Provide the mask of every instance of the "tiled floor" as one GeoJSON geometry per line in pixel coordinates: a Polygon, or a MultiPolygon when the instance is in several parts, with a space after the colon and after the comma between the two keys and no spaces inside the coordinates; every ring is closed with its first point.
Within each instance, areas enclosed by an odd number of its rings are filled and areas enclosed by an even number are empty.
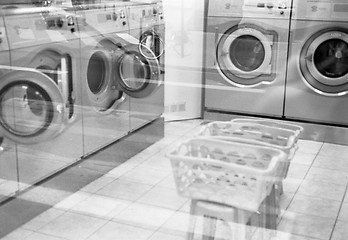
{"type": "MultiPolygon", "coordinates": [[[[180,141],[193,136],[198,130],[201,123],[200,119],[181,122],[172,122],[166,123],[165,138],[145,150],[72,195],[3,238],[2,240],[114,240],[177,240],[184,239],[189,220],[189,200],[178,196],[175,189],[170,162],[165,156],[166,152],[180,141]]],[[[348,240],[348,195],[347,191],[348,177],[348,146],[343,146],[309,141],[299,140],[299,149],[291,164],[288,176],[284,183],[284,193],[281,198],[281,216],[279,220],[277,231],[264,231],[260,234],[254,234],[253,240],[269,239],[276,240],[348,240]]],[[[222,224],[220,236],[234,235],[222,224]]]]}

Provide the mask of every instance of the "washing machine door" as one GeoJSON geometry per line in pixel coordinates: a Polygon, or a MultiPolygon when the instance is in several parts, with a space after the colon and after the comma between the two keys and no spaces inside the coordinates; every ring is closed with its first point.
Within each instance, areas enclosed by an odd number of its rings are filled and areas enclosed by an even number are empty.
{"type": "Polygon", "coordinates": [[[159,58],[163,55],[164,51],[164,42],[160,35],[158,34],[153,30],[150,30],[146,31],[141,35],[139,40],[140,44],[138,45],[139,47],[139,51],[145,56],[149,59],[154,59],[159,58]],[[151,52],[148,52],[147,49],[151,49],[151,52]],[[147,54],[150,53],[149,55],[147,54]]]}
{"type": "Polygon", "coordinates": [[[63,97],[54,81],[47,76],[34,70],[32,71],[21,71],[11,72],[1,77],[0,82],[0,129],[8,139],[21,144],[31,144],[48,140],[58,135],[62,129],[67,120],[64,104],[63,97]]]}
{"type": "Polygon", "coordinates": [[[160,68],[159,63],[154,53],[149,49],[142,45],[142,51],[139,51],[139,48],[137,44],[130,44],[120,48],[116,57],[116,80],[122,91],[128,95],[135,98],[143,98],[148,96],[158,88],[162,84],[160,78],[160,68]]]}
{"type": "Polygon", "coordinates": [[[216,59],[218,69],[226,81],[231,84],[239,86],[253,86],[272,81],[274,80],[274,74],[272,71],[272,64],[274,64],[275,56],[275,42],[277,38],[277,34],[272,31],[266,31],[257,26],[251,25],[239,25],[231,28],[222,35],[217,44],[216,59]]]}
{"type": "Polygon", "coordinates": [[[312,89],[321,94],[334,96],[339,95],[345,95],[348,91],[348,30],[336,28],[334,29],[330,29],[316,33],[307,41],[302,49],[300,59],[300,67],[306,81],[312,89]]]}

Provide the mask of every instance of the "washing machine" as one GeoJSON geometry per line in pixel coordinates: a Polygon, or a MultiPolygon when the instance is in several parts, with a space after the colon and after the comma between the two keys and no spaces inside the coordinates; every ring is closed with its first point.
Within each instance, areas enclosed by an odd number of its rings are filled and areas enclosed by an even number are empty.
{"type": "Polygon", "coordinates": [[[15,0],[12,5],[2,6],[5,26],[9,42],[11,71],[1,77],[0,86],[0,130],[5,138],[15,146],[18,158],[18,176],[20,188],[24,188],[73,163],[83,155],[81,110],[79,106],[81,105],[79,93],[80,84],[77,80],[77,58],[79,50],[79,38],[76,23],[75,16],[61,8],[51,6],[47,3],[41,5],[37,2],[30,4],[16,4],[15,0]]]}
{"type": "Polygon", "coordinates": [[[125,93],[116,87],[115,74],[115,56],[122,51],[122,46],[129,43],[124,39],[116,35],[119,34],[127,34],[129,30],[125,4],[121,2],[111,1],[100,1],[96,4],[95,1],[84,1],[83,3],[75,4],[76,12],[80,17],[78,23],[81,39],[81,46],[80,57],[81,61],[80,72],[80,81],[82,85],[82,93],[84,144],[84,152],[88,154],[97,150],[127,135],[130,131],[130,119],[129,121],[130,103],[125,93]]]}
{"type": "Polygon", "coordinates": [[[145,125],[158,118],[164,113],[164,59],[165,26],[163,12],[162,2],[150,3],[152,4],[134,3],[128,7],[129,25],[129,33],[133,43],[136,48],[132,51],[134,56],[130,55],[119,63],[123,70],[119,71],[119,84],[125,89],[128,96],[130,96],[131,108],[131,129],[133,130],[145,125]]]}
{"type": "Polygon", "coordinates": [[[348,114],[345,110],[348,106],[348,2],[340,0],[334,0],[302,1],[296,0],[293,4],[293,13],[291,21],[290,46],[288,68],[286,91],[285,112],[286,118],[303,120],[312,122],[345,125],[348,125],[348,114]]]}
{"type": "MultiPolygon", "coordinates": [[[[18,185],[17,181],[18,177],[17,172],[17,158],[15,146],[7,144],[7,139],[4,139],[3,133],[4,132],[0,131],[0,201],[7,197],[11,196],[18,191],[18,185]]],[[[3,76],[7,74],[10,70],[10,58],[8,41],[4,22],[3,15],[1,8],[0,9],[0,82],[3,80],[3,76]]]]}
{"type": "Polygon", "coordinates": [[[225,113],[259,115],[279,117],[283,114],[286,69],[291,0],[273,0],[269,1],[259,0],[209,0],[206,23],[204,56],[205,112],[220,112],[225,113]]]}

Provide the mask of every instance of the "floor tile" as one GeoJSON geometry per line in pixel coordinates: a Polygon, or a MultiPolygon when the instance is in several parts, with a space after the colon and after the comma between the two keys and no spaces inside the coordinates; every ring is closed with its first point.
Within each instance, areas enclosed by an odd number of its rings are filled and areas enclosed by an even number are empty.
{"type": "Polygon", "coordinates": [[[115,222],[109,222],[97,231],[90,237],[89,236],[88,240],[145,240],[149,238],[152,234],[154,232],[151,230],[144,229],[131,226],[117,223],[115,222]]]}
{"type": "Polygon", "coordinates": [[[314,167],[317,167],[327,169],[342,171],[346,173],[348,173],[348,155],[347,157],[339,156],[335,157],[331,156],[318,155],[315,160],[313,164],[314,167]]]}
{"type": "Polygon", "coordinates": [[[16,198],[0,206],[0,238],[20,227],[24,224],[32,219],[36,216],[44,212],[50,208],[50,206],[43,204],[24,200],[19,198],[16,198]]]}
{"type": "Polygon", "coordinates": [[[50,209],[44,212],[31,220],[23,225],[22,224],[22,228],[35,231],[46,225],[58,217],[65,213],[63,210],[54,208],[50,208],[50,209]]]}
{"type": "Polygon", "coordinates": [[[286,191],[290,193],[295,193],[299,188],[303,180],[299,179],[298,179],[287,177],[287,178],[283,180],[283,187],[284,191],[286,191]]]}
{"type": "Polygon", "coordinates": [[[339,221],[337,221],[337,222],[334,229],[332,237],[330,240],[347,240],[348,238],[348,233],[347,222],[339,221]]]}
{"type": "Polygon", "coordinates": [[[85,192],[94,193],[96,192],[107,185],[108,184],[114,181],[116,178],[113,176],[107,174],[99,178],[82,188],[81,191],[85,192]]]}
{"type": "Polygon", "coordinates": [[[169,176],[168,176],[156,185],[163,187],[169,188],[172,189],[176,189],[176,186],[173,174],[169,174],[169,176]]]}
{"type": "Polygon", "coordinates": [[[337,218],[341,203],[340,201],[335,201],[327,199],[318,198],[305,196],[300,194],[296,194],[288,209],[287,210],[291,212],[301,213],[301,214],[317,216],[321,216],[329,218],[335,219],[337,218]]]}
{"type": "Polygon", "coordinates": [[[152,186],[147,184],[143,184],[138,182],[134,182],[123,180],[117,180],[107,185],[98,191],[97,190],[97,194],[115,198],[120,199],[122,199],[132,201],[136,200],[152,188],[152,186]]]}
{"type": "Polygon", "coordinates": [[[298,235],[311,237],[324,240],[329,240],[331,235],[332,230],[335,222],[335,219],[307,215],[290,212],[288,210],[283,217],[283,218],[278,226],[278,230],[285,232],[292,233],[298,235]]]}
{"type": "Polygon", "coordinates": [[[113,221],[129,225],[138,226],[143,228],[156,230],[158,228],[169,218],[174,214],[173,210],[152,206],[145,204],[137,203],[133,203],[118,214],[114,215],[113,221]]]}
{"type": "Polygon", "coordinates": [[[70,212],[67,212],[54,220],[39,230],[40,233],[42,233],[67,239],[72,240],[84,240],[101,227],[107,223],[107,220],[104,220],[88,216],[70,212]]]}
{"type": "Polygon", "coordinates": [[[142,197],[138,199],[138,202],[144,203],[152,205],[171,209],[176,210],[177,210],[184,205],[183,204],[189,200],[188,198],[180,197],[175,189],[172,189],[156,186],[153,188],[142,196],[142,197]]]}
{"type": "Polygon", "coordinates": [[[24,239],[30,235],[34,233],[34,231],[26,229],[20,228],[17,229],[5,236],[6,237],[1,238],[1,240],[20,240],[24,239]]]}
{"type": "Polygon", "coordinates": [[[286,192],[287,191],[283,192],[284,193],[280,195],[280,210],[282,211],[287,210],[290,204],[294,197],[294,193],[286,192]]]}
{"type": "Polygon", "coordinates": [[[91,193],[80,191],[78,191],[61,201],[55,205],[54,206],[55,208],[64,210],[68,210],[75,206],[77,204],[84,200],[92,195],[91,193]]]}
{"type": "Polygon", "coordinates": [[[171,171],[172,169],[170,159],[164,156],[159,156],[159,154],[157,154],[144,161],[140,167],[150,167],[157,170],[164,171],[171,171]]]}
{"type": "Polygon", "coordinates": [[[137,165],[131,164],[127,162],[126,162],[109,171],[108,174],[111,177],[115,178],[115,179],[120,177],[131,170],[135,168],[138,164],[137,165]]]}
{"type": "Polygon", "coordinates": [[[298,140],[298,145],[299,147],[298,152],[310,154],[317,154],[320,150],[322,148],[323,144],[322,142],[317,142],[313,141],[303,140],[299,139],[301,140],[298,140]]]}
{"type": "Polygon", "coordinates": [[[71,193],[66,191],[48,187],[36,186],[36,187],[20,195],[19,198],[29,201],[44,204],[46,205],[53,206],[64,199],[68,197],[71,193]]]}
{"type": "Polygon", "coordinates": [[[194,128],[195,128],[200,124],[196,124],[186,123],[182,121],[174,121],[172,122],[167,122],[165,125],[165,134],[180,136],[186,134],[186,133],[194,128]]]}
{"type": "Polygon", "coordinates": [[[287,177],[291,178],[300,179],[304,179],[309,169],[309,166],[295,163],[293,163],[291,161],[287,175],[287,177]]]}
{"type": "Polygon", "coordinates": [[[304,180],[299,189],[297,193],[308,196],[334,200],[338,201],[342,201],[343,199],[346,187],[345,185],[340,185],[336,184],[317,181],[311,180],[304,180]]]}
{"type": "MultiPolygon", "coordinates": [[[[348,202],[344,202],[341,207],[339,215],[338,220],[345,222],[347,222],[347,227],[348,225],[348,202]]],[[[347,230],[348,232],[348,227],[347,230]]]]}
{"type": "Polygon", "coordinates": [[[145,167],[143,166],[139,166],[122,175],[121,179],[138,182],[141,183],[152,185],[156,185],[169,175],[172,172],[166,171],[165,171],[153,168],[149,166],[145,167]]]}
{"type": "Polygon", "coordinates": [[[348,156],[348,147],[344,145],[333,144],[329,143],[324,143],[319,153],[320,156],[336,157],[340,158],[345,157],[347,160],[348,156]]]}
{"type": "Polygon", "coordinates": [[[64,238],[57,237],[48,235],[46,234],[38,233],[34,233],[32,234],[23,240],[64,240],[64,238]]]}
{"type": "Polygon", "coordinates": [[[306,179],[311,180],[321,181],[323,182],[332,183],[340,185],[347,185],[348,181],[348,176],[347,172],[340,171],[338,170],[334,170],[316,167],[312,166],[314,167],[311,167],[307,174],[306,179]]]}
{"type": "MultiPolygon", "coordinates": [[[[23,221],[22,226],[0,240],[83,240],[112,240],[116,239],[125,240],[184,240],[189,222],[190,200],[178,196],[172,172],[170,161],[164,155],[177,144],[190,138],[198,132],[202,123],[201,119],[192,121],[178,121],[166,123],[166,136],[162,139],[86,186],[76,193],[68,197],[71,193],[69,188],[52,184],[52,188],[40,188],[30,194],[24,194],[20,197],[26,200],[45,205],[47,211],[28,222],[23,221]],[[56,196],[68,198],[57,203],[56,196]]],[[[346,189],[348,182],[348,146],[339,145],[303,140],[298,141],[299,148],[291,163],[287,178],[283,181],[284,193],[280,199],[281,213],[279,219],[278,231],[266,231],[262,239],[258,238],[251,240],[348,240],[348,193],[346,189]],[[330,238],[334,227],[334,231],[331,239],[330,238]],[[337,215],[338,220],[335,226],[337,215]]],[[[92,179],[98,176],[96,172],[91,171],[92,179]]],[[[0,179],[0,189],[3,184],[9,181],[0,179]]],[[[80,182],[86,182],[83,177],[80,182]]],[[[13,191],[13,185],[8,187],[13,191]]],[[[73,188],[79,189],[80,185],[73,188]]]]}
{"type": "Polygon", "coordinates": [[[317,155],[318,154],[312,153],[307,153],[299,151],[297,151],[294,157],[291,161],[291,163],[295,163],[310,166],[313,162],[314,160],[317,155]]]}
{"type": "Polygon", "coordinates": [[[179,212],[175,212],[162,226],[159,230],[160,232],[168,234],[181,236],[185,236],[188,229],[190,218],[190,214],[183,212],[177,211],[179,212]]]}
{"type": "Polygon", "coordinates": [[[71,210],[72,212],[76,212],[77,213],[96,217],[101,218],[109,219],[114,216],[114,214],[121,211],[131,204],[131,202],[123,200],[108,197],[95,194],[87,198],[74,206],[71,210]]]}

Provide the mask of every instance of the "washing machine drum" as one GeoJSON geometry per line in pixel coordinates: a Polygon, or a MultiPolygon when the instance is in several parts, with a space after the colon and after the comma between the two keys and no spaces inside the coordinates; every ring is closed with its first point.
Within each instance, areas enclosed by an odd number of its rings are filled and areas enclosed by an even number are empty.
{"type": "Polygon", "coordinates": [[[300,56],[300,68],[305,80],[309,85],[315,91],[324,95],[342,95],[348,93],[348,30],[337,28],[320,31],[310,37],[303,47],[300,56]]]}
{"type": "Polygon", "coordinates": [[[17,143],[26,144],[32,144],[48,140],[55,137],[61,132],[62,128],[66,122],[66,118],[63,97],[54,81],[47,76],[39,72],[32,71],[28,72],[24,71],[12,72],[3,76],[0,82],[0,130],[5,137],[17,143]]]}
{"type": "Polygon", "coordinates": [[[121,89],[123,91],[128,95],[135,98],[143,98],[148,96],[154,92],[161,85],[160,72],[160,66],[155,54],[148,48],[142,45],[142,51],[139,51],[139,46],[134,44],[130,44],[126,46],[123,46],[116,57],[116,81],[118,82],[121,89]]]}
{"type": "Polygon", "coordinates": [[[218,69],[227,81],[232,84],[244,86],[254,86],[263,83],[273,81],[275,74],[272,70],[272,65],[275,66],[275,42],[277,39],[277,34],[273,31],[268,31],[253,25],[239,25],[231,28],[223,34],[218,43],[216,51],[216,58],[218,65],[218,69]]]}

